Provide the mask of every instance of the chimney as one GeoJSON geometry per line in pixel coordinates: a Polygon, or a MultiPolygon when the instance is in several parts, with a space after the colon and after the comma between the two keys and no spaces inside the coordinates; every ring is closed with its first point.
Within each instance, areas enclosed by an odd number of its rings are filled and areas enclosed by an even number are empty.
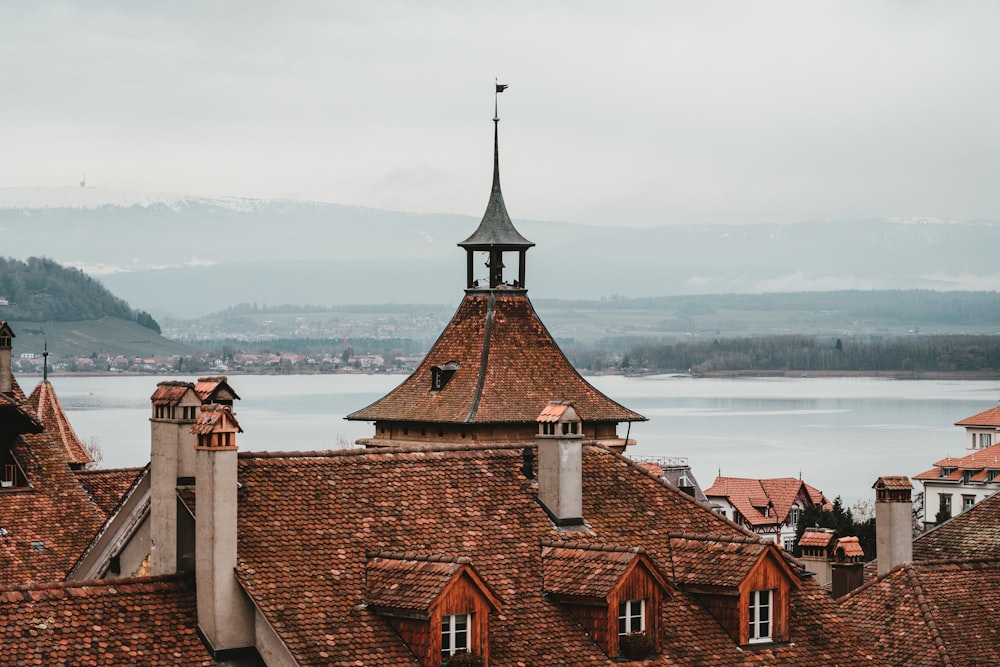
{"type": "Polygon", "coordinates": [[[198,437],[195,448],[196,470],[196,539],[195,570],[198,624],[214,655],[255,646],[253,605],[236,579],[235,570],[237,563],[237,507],[238,497],[236,433],[243,432],[228,405],[203,405],[198,421],[190,429],[198,437]]]}
{"type": "Polygon", "coordinates": [[[580,526],[584,523],[582,516],[582,421],[570,402],[554,401],[548,404],[537,419],[539,430],[537,435],[539,455],[538,462],[538,499],[559,527],[580,526]]]}
{"type": "Polygon", "coordinates": [[[193,539],[189,526],[187,530],[178,530],[178,512],[177,487],[181,484],[191,484],[194,480],[194,462],[196,438],[190,429],[198,417],[201,401],[195,393],[193,383],[169,381],[159,383],[152,397],[150,477],[151,491],[150,507],[151,537],[151,573],[157,576],[193,568],[193,539]]]}
{"type": "Polygon", "coordinates": [[[13,392],[12,359],[12,339],[15,335],[6,321],[0,321],[0,393],[9,394],[13,392]]]}
{"type": "Polygon", "coordinates": [[[901,564],[911,562],[913,533],[912,524],[912,502],[911,497],[912,485],[906,476],[884,476],[879,478],[873,486],[876,491],[876,500],[875,507],[876,529],[877,573],[879,577],[901,564]]]}

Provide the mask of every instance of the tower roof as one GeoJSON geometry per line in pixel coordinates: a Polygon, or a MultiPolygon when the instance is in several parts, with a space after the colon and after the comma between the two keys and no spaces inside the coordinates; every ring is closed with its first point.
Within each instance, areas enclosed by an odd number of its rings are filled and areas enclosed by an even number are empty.
{"type": "Polygon", "coordinates": [[[400,421],[442,423],[533,423],[551,400],[570,400],[583,422],[604,422],[645,421],[645,417],[616,403],[588,383],[569,362],[539,319],[525,294],[477,293],[466,295],[453,318],[415,372],[394,390],[371,405],[347,416],[348,420],[371,421],[400,421]],[[439,389],[432,386],[432,372],[450,363],[456,368],[439,389]]]}
{"type": "Polygon", "coordinates": [[[519,233],[514,226],[507,211],[501,191],[499,169],[498,144],[498,118],[494,118],[495,128],[493,184],[487,207],[479,226],[474,233],[458,245],[469,250],[487,250],[491,249],[508,250],[518,250],[530,248],[535,245],[519,233]]]}
{"type": "Polygon", "coordinates": [[[77,465],[92,463],[92,459],[67,418],[52,384],[46,380],[38,384],[28,398],[28,403],[47,432],[51,432],[55,440],[65,448],[69,463],[77,465]]]}

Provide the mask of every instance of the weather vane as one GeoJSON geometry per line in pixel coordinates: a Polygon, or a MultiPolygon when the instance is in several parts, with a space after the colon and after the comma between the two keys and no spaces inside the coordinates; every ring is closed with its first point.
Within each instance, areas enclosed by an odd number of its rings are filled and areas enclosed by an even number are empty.
{"type": "Polygon", "coordinates": [[[509,86],[506,84],[500,84],[496,78],[495,81],[495,116],[493,120],[497,123],[499,121],[498,110],[498,97],[499,93],[503,92],[509,86]]]}

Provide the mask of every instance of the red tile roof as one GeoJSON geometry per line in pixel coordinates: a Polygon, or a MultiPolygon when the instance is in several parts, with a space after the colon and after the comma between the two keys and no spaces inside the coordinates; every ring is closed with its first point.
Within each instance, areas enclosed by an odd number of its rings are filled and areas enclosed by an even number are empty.
{"type": "Polygon", "coordinates": [[[1000,427],[1000,406],[996,406],[972,416],[956,422],[955,425],[964,426],[977,426],[1000,427]]]}
{"type": "Polygon", "coordinates": [[[962,513],[918,536],[913,543],[913,560],[931,560],[977,558],[989,558],[1000,554],[1000,494],[993,494],[962,513]]]}
{"type": "Polygon", "coordinates": [[[183,398],[187,392],[194,390],[194,384],[189,382],[175,381],[163,381],[158,384],[156,389],[151,397],[151,404],[155,406],[158,405],[177,405],[183,398]]]}
{"type": "Polygon", "coordinates": [[[1000,442],[961,457],[948,457],[935,462],[933,468],[914,476],[913,479],[929,481],[958,481],[964,479],[964,471],[981,471],[978,481],[985,481],[985,470],[1000,470],[1000,442]],[[946,477],[941,474],[943,468],[954,469],[946,477]]]}
{"type": "Polygon", "coordinates": [[[86,464],[94,462],[84,445],[79,439],[66,416],[51,383],[44,380],[35,387],[28,399],[28,404],[34,411],[38,419],[47,431],[56,435],[67,452],[69,464],[86,464]]]}
{"type": "Polygon", "coordinates": [[[0,588],[0,627],[4,627],[2,663],[12,665],[71,665],[80,667],[112,665],[216,665],[197,633],[196,605],[193,591],[181,577],[158,577],[114,581],[102,581],[0,588]]]}
{"type": "Polygon", "coordinates": [[[813,528],[815,529],[806,529],[798,541],[798,546],[802,547],[825,548],[829,546],[836,536],[835,532],[831,529],[813,528]]]}
{"type": "Polygon", "coordinates": [[[602,599],[608,596],[643,553],[641,549],[624,547],[616,548],[598,544],[563,542],[543,542],[541,555],[544,587],[546,593],[575,597],[602,599]]]}
{"type": "Polygon", "coordinates": [[[996,623],[1000,602],[1000,561],[995,558],[977,561],[964,560],[913,562],[899,567],[842,598],[840,607],[853,618],[859,629],[877,642],[875,649],[885,664],[930,667],[1000,663],[1000,625],[996,623]]]}
{"type": "Polygon", "coordinates": [[[645,417],[614,402],[583,379],[571,365],[536,315],[526,294],[479,294],[466,294],[453,318],[415,372],[393,391],[371,405],[347,416],[349,420],[449,423],[534,423],[550,400],[570,401],[583,422],[606,422],[645,421],[645,417]],[[457,370],[440,391],[431,391],[431,368],[457,361],[457,370]]]}
{"type": "Polygon", "coordinates": [[[225,375],[224,376],[208,377],[199,378],[197,382],[194,386],[194,391],[202,402],[207,402],[211,401],[221,393],[224,400],[240,399],[239,397],[228,383],[228,379],[225,375]]]}
{"type": "MultiPolygon", "coordinates": [[[[313,454],[241,454],[239,458],[238,577],[254,602],[300,664],[323,665],[357,662],[369,665],[415,665],[415,659],[385,620],[365,607],[368,558],[372,551],[435,554],[457,563],[464,558],[503,601],[502,613],[490,617],[491,665],[614,664],[565,609],[545,596],[545,547],[566,539],[538,503],[535,482],[523,474],[522,443],[507,445],[451,447],[438,451],[400,450],[351,450],[313,454]]],[[[674,580],[678,568],[692,569],[699,556],[717,564],[701,576],[727,578],[745,561],[745,554],[771,547],[625,458],[588,445],[583,456],[583,514],[590,530],[572,534],[572,540],[611,547],[594,551],[609,563],[598,568],[588,559],[589,571],[603,577],[618,553],[632,556],[641,548],[659,572],[674,580]]],[[[837,612],[827,595],[808,579],[792,592],[791,643],[741,650],[692,596],[679,591],[663,603],[663,652],[648,664],[721,666],[740,665],[870,665],[876,660],[837,612]]],[[[411,595],[426,601],[429,589],[416,589],[411,595]]]]}
{"type": "Polygon", "coordinates": [[[743,516],[752,526],[759,526],[786,523],[792,507],[797,499],[803,500],[806,507],[817,505],[827,509],[832,507],[829,500],[817,489],[795,478],[752,479],[748,478],[718,477],[705,492],[706,497],[725,497],[743,516]],[[770,505],[774,507],[769,516],[764,516],[763,510],[770,505]]]}
{"type": "Polygon", "coordinates": [[[135,467],[131,468],[82,470],[74,472],[77,478],[91,499],[98,507],[103,514],[105,519],[114,513],[123,498],[145,469],[144,467],[135,467]]]}

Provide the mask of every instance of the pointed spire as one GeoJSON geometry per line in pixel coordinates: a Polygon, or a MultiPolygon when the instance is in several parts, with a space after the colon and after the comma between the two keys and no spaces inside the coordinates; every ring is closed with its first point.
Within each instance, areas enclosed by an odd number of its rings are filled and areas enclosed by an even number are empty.
{"type": "Polygon", "coordinates": [[[47,363],[48,354],[47,347],[47,338],[44,342],[43,361],[43,382],[48,382],[47,377],[47,372],[48,368],[47,363]]]}
{"type": "Polygon", "coordinates": [[[494,164],[492,189],[485,213],[477,230],[469,237],[457,245],[466,249],[468,256],[468,288],[474,287],[472,276],[472,255],[474,251],[484,251],[489,252],[488,266],[490,270],[489,288],[493,289],[503,284],[502,273],[503,268],[502,255],[503,251],[518,251],[520,255],[519,276],[517,286],[524,288],[524,252],[535,244],[519,234],[514,226],[507,211],[500,186],[498,129],[499,121],[496,103],[497,95],[509,86],[497,83],[495,88],[494,147],[494,164]]]}

